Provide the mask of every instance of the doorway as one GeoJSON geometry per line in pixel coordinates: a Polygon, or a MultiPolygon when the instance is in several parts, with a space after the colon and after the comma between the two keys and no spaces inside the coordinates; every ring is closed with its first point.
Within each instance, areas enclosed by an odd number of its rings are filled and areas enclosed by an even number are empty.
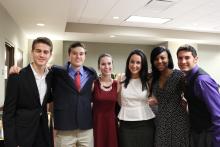
{"type": "Polygon", "coordinates": [[[9,72],[10,67],[14,65],[14,46],[13,46],[7,42],[5,42],[5,50],[6,48],[5,53],[5,73],[6,71],[5,76],[5,90],[7,85],[7,80],[9,72]]]}

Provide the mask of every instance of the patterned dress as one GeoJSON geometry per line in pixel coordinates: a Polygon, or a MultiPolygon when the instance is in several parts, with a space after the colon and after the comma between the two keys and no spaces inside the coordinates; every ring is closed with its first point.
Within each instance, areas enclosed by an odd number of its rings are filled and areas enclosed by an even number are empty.
{"type": "Polygon", "coordinates": [[[173,70],[173,72],[169,78],[167,80],[163,88],[159,88],[159,81],[156,81],[154,85],[153,86],[153,92],[154,96],[158,99],[159,104],[158,105],[158,113],[156,117],[156,130],[155,143],[156,147],[188,147],[189,145],[189,124],[187,114],[181,105],[181,95],[183,90],[182,87],[183,87],[181,83],[182,83],[183,75],[179,70],[173,70]]]}
{"type": "Polygon", "coordinates": [[[93,99],[93,119],[94,139],[94,147],[118,147],[117,128],[117,118],[115,113],[115,109],[117,101],[117,83],[115,80],[112,84],[112,89],[109,91],[105,91],[100,88],[100,84],[99,80],[96,80],[94,84],[93,99]]]}

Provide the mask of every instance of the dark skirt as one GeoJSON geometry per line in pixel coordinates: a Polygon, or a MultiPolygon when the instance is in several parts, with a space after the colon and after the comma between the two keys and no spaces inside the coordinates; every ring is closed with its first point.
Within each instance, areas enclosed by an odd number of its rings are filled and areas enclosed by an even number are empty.
{"type": "Polygon", "coordinates": [[[191,132],[190,130],[190,147],[210,147],[214,146],[212,144],[212,139],[211,132],[207,130],[205,131],[201,131],[203,132],[198,133],[192,130],[191,132]]]}
{"type": "Polygon", "coordinates": [[[151,120],[137,121],[120,121],[119,132],[119,146],[122,147],[153,147],[154,145],[154,137],[155,127],[153,119],[149,119],[151,120]]]}

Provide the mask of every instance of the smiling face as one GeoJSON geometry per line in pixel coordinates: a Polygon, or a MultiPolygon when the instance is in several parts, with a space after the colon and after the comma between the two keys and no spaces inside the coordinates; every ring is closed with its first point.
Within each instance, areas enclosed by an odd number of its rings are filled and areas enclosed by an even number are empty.
{"type": "Polygon", "coordinates": [[[162,52],[156,56],[156,58],[154,60],[154,65],[156,69],[160,72],[161,72],[167,69],[168,68],[169,58],[168,60],[168,55],[166,51],[164,51],[162,52]]]}
{"type": "Polygon", "coordinates": [[[111,75],[112,71],[112,66],[113,68],[112,62],[112,58],[107,56],[105,56],[101,58],[100,61],[100,62],[98,67],[100,71],[102,74],[102,75],[106,76],[107,75],[111,75]]]}
{"type": "Polygon", "coordinates": [[[46,66],[46,65],[52,54],[51,51],[51,47],[48,45],[44,43],[37,43],[33,46],[35,47],[33,48],[31,53],[33,60],[33,64],[34,64],[39,67],[43,67],[46,66]]]}
{"type": "Polygon", "coordinates": [[[74,47],[76,48],[71,48],[71,50],[69,54],[69,60],[71,64],[74,68],[80,68],[83,64],[85,60],[86,55],[85,50],[83,47],[74,47]]]}
{"type": "Polygon", "coordinates": [[[131,73],[131,77],[136,78],[140,76],[140,74],[139,76],[142,66],[141,56],[137,55],[138,54],[133,54],[130,58],[128,68],[129,66],[129,69],[131,73]]]}
{"type": "Polygon", "coordinates": [[[195,58],[192,54],[192,52],[188,51],[186,51],[182,50],[184,51],[179,51],[177,55],[178,61],[178,65],[181,71],[185,73],[187,73],[193,69],[197,63],[198,57],[196,56],[195,58]]]}

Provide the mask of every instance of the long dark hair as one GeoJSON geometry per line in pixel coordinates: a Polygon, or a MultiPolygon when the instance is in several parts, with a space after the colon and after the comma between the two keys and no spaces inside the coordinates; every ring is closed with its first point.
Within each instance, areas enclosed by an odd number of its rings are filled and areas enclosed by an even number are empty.
{"type": "Polygon", "coordinates": [[[133,49],[135,50],[131,51],[128,57],[126,62],[125,75],[126,76],[124,82],[124,86],[126,89],[128,85],[131,78],[131,73],[129,69],[129,65],[130,59],[132,55],[137,55],[141,57],[141,64],[140,77],[142,85],[142,91],[146,89],[147,89],[148,73],[148,68],[147,59],[143,51],[139,49],[133,49]]]}
{"type": "Polygon", "coordinates": [[[169,49],[165,48],[166,47],[158,46],[160,47],[156,47],[152,50],[150,59],[151,63],[152,71],[152,81],[150,91],[151,94],[152,92],[152,87],[155,82],[159,79],[160,75],[160,73],[156,67],[155,68],[154,62],[157,56],[163,52],[166,52],[168,56],[168,67],[169,69],[173,69],[174,67],[173,60],[170,52],[169,49]]]}

